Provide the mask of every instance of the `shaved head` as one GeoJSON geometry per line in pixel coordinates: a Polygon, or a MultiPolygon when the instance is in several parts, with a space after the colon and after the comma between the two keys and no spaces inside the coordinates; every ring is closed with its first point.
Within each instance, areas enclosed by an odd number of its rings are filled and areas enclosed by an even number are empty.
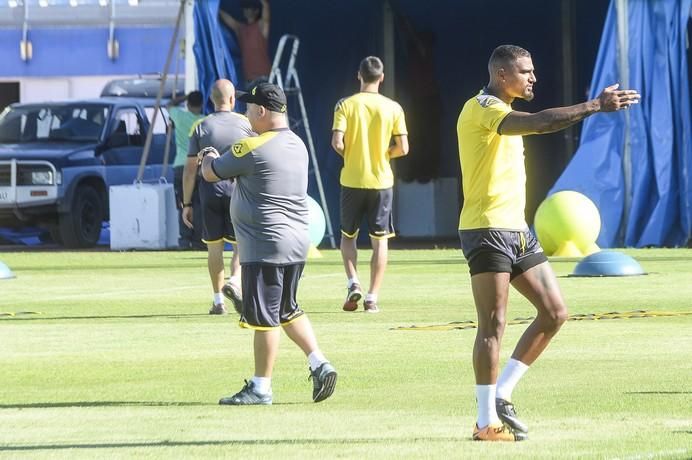
{"type": "Polygon", "coordinates": [[[234,86],[231,81],[224,79],[220,79],[215,82],[212,88],[211,99],[216,108],[229,104],[233,105],[230,102],[235,100],[235,90],[234,86]]]}

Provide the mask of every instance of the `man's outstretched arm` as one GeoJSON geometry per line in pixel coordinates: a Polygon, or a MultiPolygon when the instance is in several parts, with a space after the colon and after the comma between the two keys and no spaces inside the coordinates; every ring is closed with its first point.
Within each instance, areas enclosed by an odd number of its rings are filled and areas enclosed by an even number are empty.
{"type": "Polygon", "coordinates": [[[597,112],[611,112],[627,108],[639,102],[640,96],[636,90],[617,90],[619,85],[615,84],[604,89],[598,98],[582,103],[571,106],[547,109],[536,113],[530,113],[514,111],[507,115],[498,128],[498,133],[504,135],[516,135],[543,134],[558,131],[570,126],[597,112]]]}

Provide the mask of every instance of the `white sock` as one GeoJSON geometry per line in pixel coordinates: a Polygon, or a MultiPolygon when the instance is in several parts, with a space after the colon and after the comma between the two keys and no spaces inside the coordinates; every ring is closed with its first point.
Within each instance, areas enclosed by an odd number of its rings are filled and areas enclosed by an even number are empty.
{"type": "Polygon", "coordinates": [[[213,301],[214,305],[224,304],[224,298],[222,293],[216,292],[217,293],[213,293],[213,301]]]}
{"type": "Polygon", "coordinates": [[[510,359],[502,371],[500,377],[498,378],[497,385],[496,397],[509,401],[511,401],[511,398],[513,390],[519,381],[528,369],[530,367],[520,361],[514,359],[510,359]]]}
{"type": "Polygon", "coordinates": [[[319,349],[310,353],[308,356],[309,365],[311,370],[316,370],[322,364],[328,361],[321,351],[319,349]]]}
{"type": "Polygon", "coordinates": [[[496,411],[495,401],[496,385],[476,385],[476,395],[478,411],[478,415],[477,424],[479,428],[483,428],[491,424],[498,424],[500,421],[496,411]]]}
{"type": "Polygon", "coordinates": [[[347,284],[347,289],[350,289],[353,284],[360,284],[359,280],[356,275],[352,278],[348,279],[347,284]]]}
{"type": "Polygon", "coordinates": [[[241,285],[241,277],[238,275],[234,275],[229,278],[229,283],[236,287],[240,287],[241,285]]]}
{"type": "Polygon", "coordinates": [[[254,385],[254,389],[253,387],[254,392],[260,395],[264,395],[271,394],[271,377],[261,377],[253,376],[251,380],[254,385]]]}
{"type": "Polygon", "coordinates": [[[369,293],[367,293],[364,301],[367,302],[377,303],[377,298],[378,298],[377,294],[369,293]]]}

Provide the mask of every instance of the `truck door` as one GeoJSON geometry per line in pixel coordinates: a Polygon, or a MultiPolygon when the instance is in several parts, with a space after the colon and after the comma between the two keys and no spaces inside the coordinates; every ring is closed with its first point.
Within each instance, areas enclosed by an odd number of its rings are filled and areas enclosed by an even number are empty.
{"type": "MultiPolygon", "coordinates": [[[[167,110],[161,105],[153,129],[152,141],[147,162],[152,168],[152,172],[156,177],[160,177],[162,169],[163,160],[166,147],[167,139],[169,143],[169,152],[167,174],[169,182],[172,181],[172,164],[174,160],[176,152],[175,147],[175,138],[172,133],[169,139],[166,132],[167,127],[170,122],[167,110]]],[[[154,107],[144,107],[148,123],[150,127],[154,112],[154,107]]]]}
{"type": "Polygon", "coordinates": [[[106,147],[102,155],[103,160],[106,167],[106,177],[107,185],[131,184],[136,179],[145,139],[141,120],[136,109],[131,107],[117,109],[114,115],[106,141],[106,147]]]}

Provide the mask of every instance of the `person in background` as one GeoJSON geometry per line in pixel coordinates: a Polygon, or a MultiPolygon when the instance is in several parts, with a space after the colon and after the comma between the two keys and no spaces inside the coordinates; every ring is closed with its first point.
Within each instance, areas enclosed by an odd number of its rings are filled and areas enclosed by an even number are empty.
{"type": "Polygon", "coordinates": [[[358,310],[358,302],[363,296],[357,272],[357,238],[361,222],[366,216],[373,252],[370,263],[370,286],[364,300],[364,311],[368,313],[378,313],[378,293],[383,280],[388,258],[388,239],[395,236],[392,213],[394,177],[389,160],[407,155],[409,148],[404,112],[398,103],[380,94],[378,89],[384,78],[383,62],[377,57],[369,56],[361,61],[357,77],[360,82],[360,92],[339,101],[335,108],[331,143],[335,151],[343,157],[344,163],[340,176],[341,192],[341,240],[340,247],[347,280],[347,295],[343,308],[344,312],[358,310]]]}
{"type": "MultiPolygon", "coordinates": [[[[176,149],[176,153],[173,164],[174,176],[174,188],[179,210],[180,235],[179,244],[180,249],[199,249],[203,248],[201,240],[201,220],[194,230],[186,226],[182,219],[182,210],[186,203],[183,199],[182,181],[184,168],[187,161],[189,139],[193,124],[202,117],[203,98],[201,92],[193,91],[188,94],[172,98],[166,106],[173,126],[176,149]],[[182,102],[186,102],[186,109],[179,106],[182,102]]],[[[197,193],[192,195],[192,201],[186,204],[191,206],[197,199],[197,193]]]]}
{"type": "Polygon", "coordinates": [[[253,82],[259,79],[268,79],[271,69],[271,62],[268,51],[268,41],[270,26],[270,8],[268,0],[240,0],[245,22],[240,21],[224,11],[219,10],[220,18],[234,33],[237,37],[241,55],[243,74],[246,83],[253,82]]]}
{"type": "Polygon", "coordinates": [[[229,80],[222,79],[215,82],[210,95],[216,111],[195,123],[189,142],[188,156],[183,175],[183,195],[185,203],[182,214],[183,221],[187,227],[194,228],[193,216],[200,213],[203,226],[203,242],[207,244],[208,258],[208,267],[213,293],[213,301],[209,314],[227,314],[223,295],[230,299],[239,315],[242,311],[242,299],[240,277],[241,270],[235,234],[230,215],[230,203],[235,183],[231,179],[211,183],[202,179],[198,181],[198,152],[207,147],[213,147],[220,151],[226,151],[240,139],[255,136],[246,116],[232,112],[235,105],[235,88],[229,80]],[[229,283],[224,284],[224,253],[225,241],[233,244],[233,252],[229,283]],[[196,183],[199,196],[199,207],[195,208],[192,198],[196,183]]]}

